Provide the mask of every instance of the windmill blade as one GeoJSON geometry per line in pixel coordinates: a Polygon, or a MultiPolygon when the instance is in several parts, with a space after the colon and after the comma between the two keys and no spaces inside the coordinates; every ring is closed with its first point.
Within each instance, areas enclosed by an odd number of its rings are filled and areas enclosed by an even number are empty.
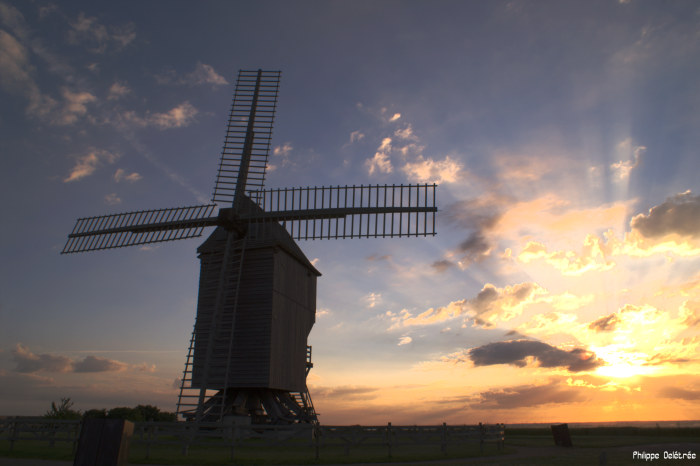
{"type": "Polygon", "coordinates": [[[210,204],[197,206],[140,211],[84,218],[78,219],[63,249],[62,254],[115,248],[183,239],[201,236],[204,227],[216,224],[217,217],[210,217],[216,205],[210,204]]]}
{"type": "Polygon", "coordinates": [[[252,222],[248,230],[254,235],[256,226],[271,220],[280,221],[294,239],[326,239],[417,236],[432,236],[436,234],[436,211],[435,184],[391,185],[284,188],[260,191],[251,195],[264,211],[240,216],[252,222]]]}
{"type": "Polygon", "coordinates": [[[237,185],[242,192],[248,190],[262,190],[264,185],[279,86],[281,71],[266,71],[262,70],[250,71],[240,70],[238,76],[225,139],[216,180],[212,202],[232,203],[236,195],[237,185]]]}

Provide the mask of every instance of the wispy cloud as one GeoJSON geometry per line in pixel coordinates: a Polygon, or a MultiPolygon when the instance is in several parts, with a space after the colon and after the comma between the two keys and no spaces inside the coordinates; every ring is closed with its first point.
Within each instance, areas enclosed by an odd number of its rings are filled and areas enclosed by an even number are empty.
{"type": "Polygon", "coordinates": [[[156,81],[160,84],[189,85],[189,86],[209,84],[215,86],[225,85],[230,84],[223,76],[216,72],[213,66],[198,62],[192,72],[180,76],[173,70],[169,70],[164,73],[155,76],[156,81]]]}
{"type": "Polygon", "coordinates": [[[387,174],[393,172],[393,167],[390,158],[390,154],[392,147],[392,139],[388,137],[381,139],[383,140],[372,158],[366,160],[365,165],[368,169],[369,175],[384,173],[387,174]]]}
{"type": "Polygon", "coordinates": [[[196,115],[200,112],[188,102],[186,101],[163,113],[149,113],[145,116],[141,116],[132,111],[124,111],[119,115],[118,124],[122,126],[134,126],[143,128],[148,127],[154,127],[165,130],[165,129],[180,128],[190,125],[195,119],[196,115]]]}
{"type": "Polygon", "coordinates": [[[131,89],[123,83],[119,82],[115,82],[110,86],[107,99],[110,100],[117,100],[131,93],[131,89]]]}
{"type": "Polygon", "coordinates": [[[104,164],[113,164],[119,157],[119,155],[106,150],[96,149],[93,148],[86,154],[78,158],[70,173],[63,181],[66,182],[71,182],[76,181],[91,175],[96,171],[98,167],[104,164]]]}
{"type": "Polygon", "coordinates": [[[113,177],[116,182],[120,182],[125,181],[131,183],[138,181],[143,177],[139,173],[133,172],[129,174],[123,169],[119,168],[115,173],[113,177]]]}
{"type": "Polygon", "coordinates": [[[68,42],[74,45],[83,45],[91,52],[101,54],[106,52],[109,47],[115,50],[121,50],[136,39],[135,26],[132,22],[121,25],[114,25],[106,26],[100,23],[99,18],[87,16],[82,11],[75,20],[70,23],[71,28],[68,33],[68,42]]]}
{"type": "Polygon", "coordinates": [[[612,171],[616,182],[622,182],[628,180],[633,169],[637,168],[639,166],[641,154],[646,150],[646,146],[634,146],[631,141],[631,139],[626,139],[618,144],[617,148],[617,152],[622,158],[617,162],[610,165],[612,171]]]}
{"type": "Polygon", "coordinates": [[[409,180],[420,182],[437,183],[452,183],[457,182],[460,178],[460,172],[463,164],[447,155],[443,160],[437,160],[419,155],[415,161],[405,163],[402,169],[406,174],[409,180]]]}

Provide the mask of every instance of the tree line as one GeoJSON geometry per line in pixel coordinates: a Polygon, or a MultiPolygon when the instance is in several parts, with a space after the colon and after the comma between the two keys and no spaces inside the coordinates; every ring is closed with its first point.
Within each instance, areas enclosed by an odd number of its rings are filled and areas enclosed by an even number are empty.
{"type": "Polygon", "coordinates": [[[44,415],[45,418],[67,420],[101,418],[114,419],[123,419],[135,422],[153,421],[160,422],[175,422],[178,416],[174,413],[162,411],[157,407],[150,405],[138,405],[132,408],[126,407],[117,407],[110,409],[91,409],[84,412],[72,409],[74,404],[70,398],[62,398],[59,403],[51,401],[51,407],[44,415]]]}

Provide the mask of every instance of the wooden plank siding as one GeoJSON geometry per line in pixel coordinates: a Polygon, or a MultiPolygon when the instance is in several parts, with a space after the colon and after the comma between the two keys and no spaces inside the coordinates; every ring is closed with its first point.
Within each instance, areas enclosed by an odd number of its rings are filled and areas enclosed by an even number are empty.
{"type": "Polygon", "coordinates": [[[215,332],[213,351],[209,366],[207,389],[240,388],[270,388],[291,391],[305,390],[305,370],[307,338],[315,320],[316,280],[318,274],[281,226],[273,224],[268,235],[247,241],[244,253],[236,313],[234,323],[235,288],[238,278],[241,250],[234,251],[230,257],[223,311],[216,329],[211,329],[226,240],[226,231],[218,227],[198,250],[201,263],[197,318],[195,325],[195,343],[192,380],[192,387],[199,388],[203,382],[205,361],[211,331],[215,332]],[[234,329],[232,352],[226,381],[228,356],[232,325],[234,329]]]}

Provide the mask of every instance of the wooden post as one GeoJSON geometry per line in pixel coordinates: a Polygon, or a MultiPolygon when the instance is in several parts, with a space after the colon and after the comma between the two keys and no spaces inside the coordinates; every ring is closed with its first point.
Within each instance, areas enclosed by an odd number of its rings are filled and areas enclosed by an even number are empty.
{"type": "Polygon", "coordinates": [[[446,422],[443,422],[442,429],[442,437],[441,450],[443,454],[447,455],[447,429],[446,422]]]}
{"type": "Polygon", "coordinates": [[[18,418],[16,415],[11,423],[12,425],[11,429],[10,444],[10,451],[13,451],[14,443],[15,439],[17,435],[17,422],[18,418]]]}
{"type": "Polygon", "coordinates": [[[481,422],[479,423],[480,437],[480,452],[483,456],[484,446],[484,437],[485,435],[484,428],[481,422]]]}
{"type": "Polygon", "coordinates": [[[122,466],[127,465],[129,441],[133,434],[134,426],[132,422],[120,419],[87,419],[83,422],[78,449],[74,461],[74,466],[90,466],[98,464],[105,466],[122,466]]]}
{"type": "Polygon", "coordinates": [[[318,424],[314,424],[313,433],[314,433],[315,447],[315,459],[317,460],[319,459],[320,439],[321,433],[321,429],[319,425],[318,424]]]}
{"type": "Polygon", "coordinates": [[[390,458],[392,458],[392,423],[388,421],[387,430],[387,436],[388,456],[390,458]]]}

